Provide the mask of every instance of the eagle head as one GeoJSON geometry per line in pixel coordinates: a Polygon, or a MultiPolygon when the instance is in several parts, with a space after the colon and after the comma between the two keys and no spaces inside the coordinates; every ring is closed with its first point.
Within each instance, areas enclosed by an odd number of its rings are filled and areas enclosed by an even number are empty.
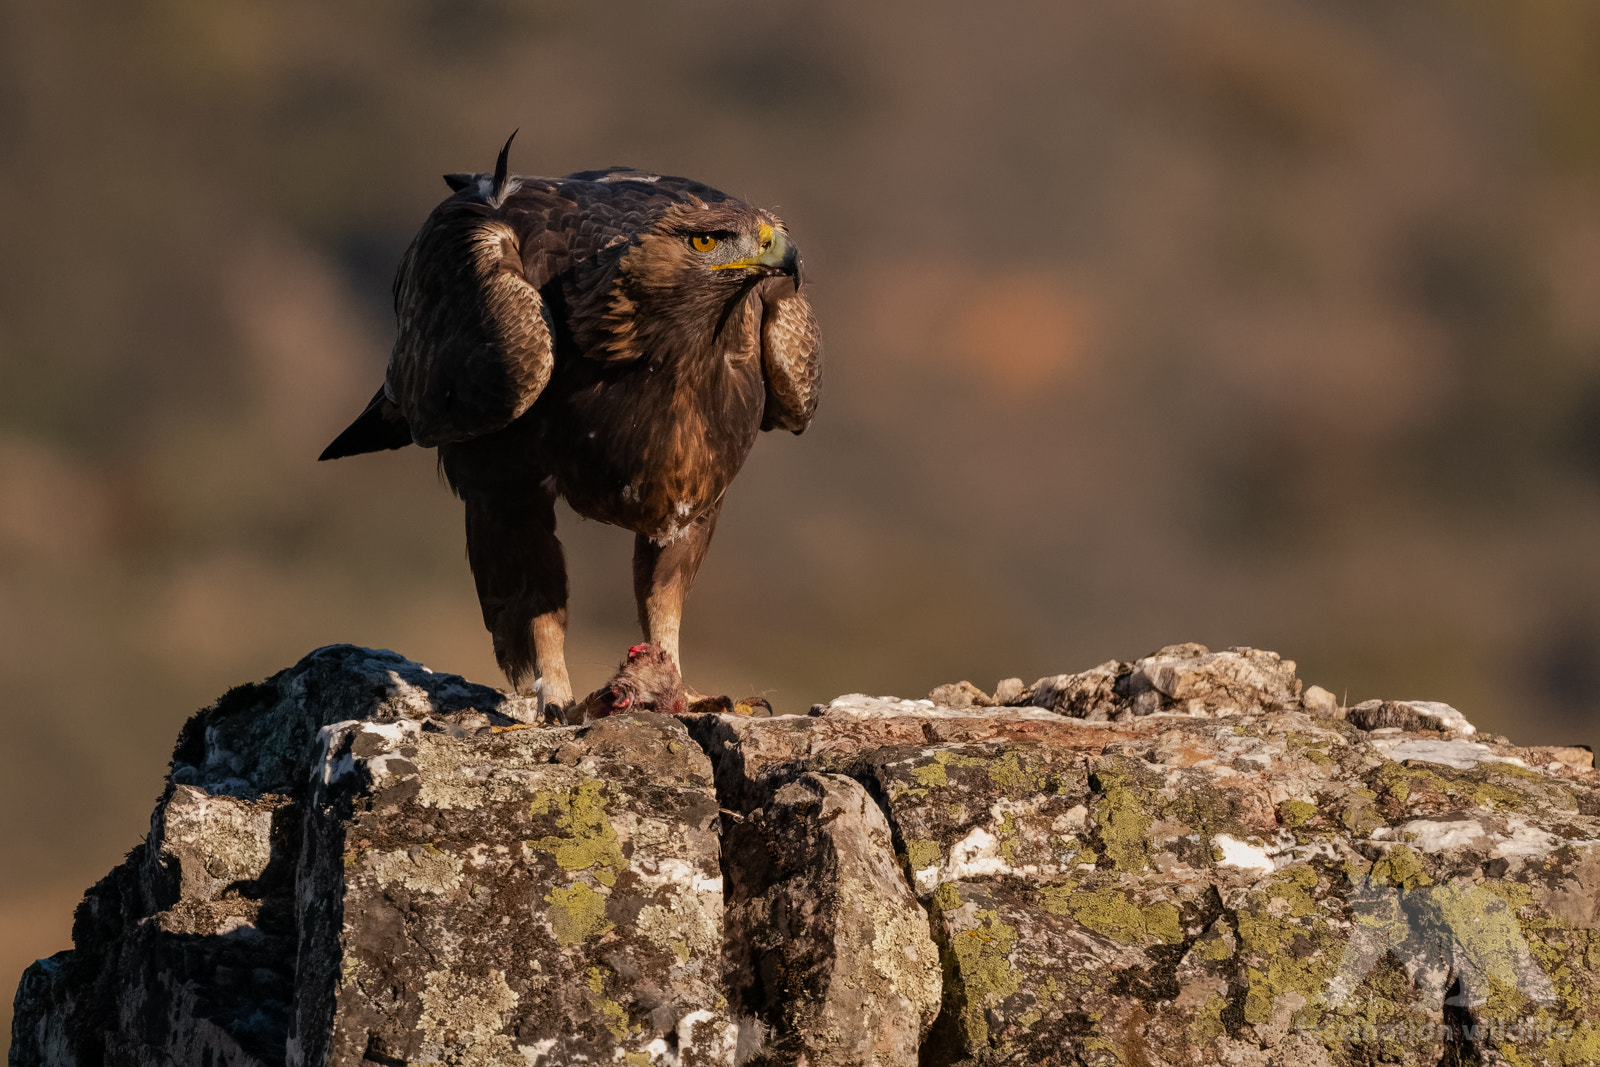
{"type": "Polygon", "coordinates": [[[602,360],[628,360],[648,353],[655,360],[710,350],[735,310],[754,291],[780,285],[798,293],[804,270],[800,252],[783,221],[774,214],[732,198],[690,195],[636,222],[632,234],[613,244],[578,269],[580,294],[569,318],[580,347],[602,360]]]}
{"type": "Polygon", "coordinates": [[[635,237],[619,262],[618,287],[652,314],[671,314],[673,307],[720,308],[745,294],[766,277],[784,276],[800,287],[803,267],[800,253],[782,221],[773,214],[733,200],[719,202],[675,204],[635,237]]]}

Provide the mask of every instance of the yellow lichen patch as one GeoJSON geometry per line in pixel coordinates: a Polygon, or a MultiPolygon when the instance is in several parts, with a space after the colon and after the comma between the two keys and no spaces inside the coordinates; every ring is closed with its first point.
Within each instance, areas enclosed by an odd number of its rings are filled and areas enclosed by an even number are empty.
{"type": "Polygon", "coordinates": [[[1042,785],[1041,776],[1027,769],[1023,764],[1017,751],[1013,750],[989,762],[986,770],[994,785],[1009,796],[1016,796],[1036,792],[1042,785]]]}
{"type": "Polygon", "coordinates": [[[1232,958],[1234,951],[1233,946],[1229,938],[1222,936],[1209,936],[1196,943],[1195,947],[1203,958],[1214,961],[1220,961],[1232,958]]]}
{"type": "Polygon", "coordinates": [[[1183,940],[1179,909],[1170,903],[1164,902],[1157,902],[1142,909],[1146,933],[1157,938],[1166,943],[1177,943],[1183,940]]]}
{"type": "MultiPolygon", "coordinates": [[[[1265,969],[1259,964],[1245,968],[1248,986],[1244,1008],[1245,1020],[1255,1025],[1271,1021],[1275,999],[1286,993],[1298,993],[1308,1001],[1315,1001],[1326,991],[1342,957],[1344,941],[1330,932],[1327,924],[1319,915],[1308,925],[1252,909],[1241,909],[1235,914],[1241,950],[1257,961],[1265,961],[1265,969]]],[[[1281,897],[1289,887],[1304,888],[1295,881],[1299,875],[1292,871],[1265,893],[1252,893],[1252,900],[1258,902],[1269,894],[1281,897]]]]}
{"type": "Polygon", "coordinates": [[[1316,806],[1312,803],[1299,800],[1289,800],[1280,805],[1278,814],[1282,825],[1292,828],[1302,825],[1316,814],[1316,806]]]}
{"type": "Polygon", "coordinates": [[[628,862],[621,852],[616,833],[605,814],[606,799],[602,795],[604,784],[590,779],[582,783],[578,789],[554,793],[539,793],[529,807],[530,818],[554,812],[556,825],[567,832],[566,836],[549,836],[525,843],[529,850],[552,852],[560,868],[570,871],[595,868],[595,877],[604,885],[611,886],[628,862]]]}
{"type": "Polygon", "coordinates": [[[553,934],[560,945],[574,945],[592,937],[601,936],[613,929],[614,924],[605,917],[606,897],[580,882],[568,889],[554,888],[544,899],[550,904],[549,917],[553,934]]]}
{"type": "Polygon", "coordinates": [[[1568,1036],[1552,1038],[1543,1045],[1548,1061],[1570,1067],[1600,1063],[1600,1025],[1589,1021],[1582,1021],[1568,1036]]]}
{"type": "Polygon", "coordinates": [[[1222,1020],[1222,1013],[1226,1005],[1226,1000],[1220,995],[1212,994],[1197,1012],[1195,1020],[1190,1027],[1189,1034],[1194,1043],[1202,1045],[1208,1043],[1225,1032],[1225,1027],[1222,1020]]]}
{"type": "Polygon", "coordinates": [[[590,994],[588,998],[591,1008],[599,1018],[600,1022],[616,1041],[622,1041],[628,1036],[630,1029],[627,1011],[622,1005],[604,996],[607,972],[599,967],[589,967],[585,974],[585,982],[590,994]]]}
{"type": "MultiPolygon", "coordinates": [[[[1319,950],[1303,958],[1286,953],[1274,956],[1269,961],[1265,972],[1253,967],[1246,969],[1248,985],[1243,1013],[1247,1022],[1259,1024],[1271,1021],[1276,998],[1286,993],[1297,993],[1309,1003],[1324,993],[1334,973],[1340,949],[1337,943],[1330,939],[1319,950]]],[[[1320,1010],[1312,1009],[1313,1014],[1320,1014],[1320,1010]]]]}
{"type": "Polygon", "coordinates": [[[1152,819],[1142,806],[1138,792],[1121,773],[1103,771],[1100,775],[1104,793],[1095,806],[1095,817],[1099,825],[1104,853],[1115,870],[1137,872],[1147,867],[1149,835],[1152,819]]]}
{"type": "Polygon", "coordinates": [[[615,1040],[620,1042],[628,1037],[630,1029],[627,1011],[619,1002],[602,997],[591,997],[591,1006],[605,1028],[615,1040]]]}
{"type": "Polygon", "coordinates": [[[353,956],[345,956],[341,962],[341,968],[340,989],[351,989],[357,983],[362,967],[360,960],[353,956]]]}
{"type": "Polygon", "coordinates": [[[1372,869],[1371,878],[1376,882],[1381,882],[1407,889],[1413,889],[1432,884],[1433,879],[1425,873],[1420,856],[1408,846],[1400,845],[1389,850],[1384,857],[1376,862],[1372,869]]]}
{"type": "Polygon", "coordinates": [[[907,860],[913,872],[938,865],[943,862],[942,850],[937,841],[915,839],[907,840],[907,860]]]}
{"type": "Polygon", "coordinates": [[[1071,899],[1078,891],[1076,881],[1071,880],[1062,884],[1042,887],[1040,891],[1041,901],[1046,911],[1058,915],[1071,915],[1071,899]]]}
{"type": "Polygon", "coordinates": [[[946,787],[949,783],[948,768],[975,767],[987,767],[989,760],[944,749],[934,751],[932,761],[912,769],[910,773],[924,788],[946,787]]]}
{"type": "Polygon", "coordinates": [[[989,1038],[989,1009],[1002,998],[1016,992],[1020,985],[1007,957],[1018,936],[1015,927],[1000,922],[996,911],[980,908],[975,915],[979,922],[977,927],[953,933],[950,946],[962,984],[960,1023],[969,1048],[986,1045],[989,1038]]]}
{"type": "Polygon", "coordinates": [[[999,850],[1002,857],[1008,865],[1016,865],[1016,853],[1019,846],[1018,836],[1019,828],[1014,814],[1010,812],[1003,812],[996,834],[1000,842],[999,850]]]}
{"type": "Polygon", "coordinates": [[[1267,891],[1269,898],[1283,900],[1289,916],[1300,917],[1317,914],[1321,910],[1309,892],[1319,885],[1319,877],[1315,869],[1306,863],[1295,863],[1274,874],[1267,891]]]}
{"type": "Polygon", "coordinates": [[[954,910],[962,906],[962,901],[955,883],[946,881],[938,884],[931,897],[933,905],[943,911],[954,910]]]}
{"type": "Polygon", "coordinates": [[[1159,902],[1142,908],[1121,892],[1111,888],[1087,891],[1068,884],[1042,888],[1041,897],[1045,910],[1057,915],[1068,915],[1081,925],[1101,935],[1123,943],[1139,943],[1148,938],[1155,938],[1168,943],[1182,941],[1179,910],[1170,903],[1159,902]]]}
{"type": "Polygon", "coordinates": [[[1454,768],[1441,764],[1411,765],[1387,762],[1378,769],[1372,780],[1376,787],[1398,803],[1404,804],[1416,794],[1431,794],[1468,802],[1488,810],[1520,810],[1539,808],[1570,811],[1576,809],[1576,803],[1570,791],[1548,777],[1530,769],[1496,761],[1487,761],[1469,769],[1454,768]]]}
{"type": "Polygon", "coordinates": [[[1530,964],[1530,947],[1517,920],[1514,906],[1502,896],[1485,887],[1450,883],[1426,892],[1426,904],[1440,929],[1449,930],[1456,942],[1455,949],[1461,958],[1492,983],[1499,983],[1509,989],[1519,989],[1523,984],[1518,968],[1530,964]]]}

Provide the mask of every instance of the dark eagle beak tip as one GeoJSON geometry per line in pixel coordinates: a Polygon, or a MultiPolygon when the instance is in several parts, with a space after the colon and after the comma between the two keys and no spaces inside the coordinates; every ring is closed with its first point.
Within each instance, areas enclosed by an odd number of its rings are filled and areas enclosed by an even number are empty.
{"type": "Polygon", "coordinates": [[[754,262],[760,267],[760,273],[767,275],[785,275],[794,279],[797,291],[801,283],[802,263],[797,245],[782,230],[775,230],[773,241],[754,262]]]}

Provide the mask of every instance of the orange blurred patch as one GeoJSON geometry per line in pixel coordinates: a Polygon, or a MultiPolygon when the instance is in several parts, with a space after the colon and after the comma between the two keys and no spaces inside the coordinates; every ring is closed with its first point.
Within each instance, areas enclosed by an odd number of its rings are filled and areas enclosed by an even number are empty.
{"type": "Polygon", "coordinates": [[[1078,377],[1091,362],[1091,350],[1096,334],[1094,301],[1081,285],[1057,271],[1043,268],[1017,269],[1001,273],[957,261],[928,256],[914,274],[887,268],[867,274],[873,281],[862,289],[872,300],[858,309],[868,350],[885,357],[898,369],[907,361],[920,367],[933,360],[990,392],[1006,398],[1078,377]]]}
{"type": "Polygon", "coordinates": [[[44,444],[16,435],[0,435],[0,551],[56,562],[80,562],[106,547],[111,509],[103,486],[90,472],[44,444]]]}
{"type": "Polygon", "coordinates": [[[982,284],[957,310],[949,342],[950,355],[959,363],[978,370],[982,378],[1001,392],[1015,395],[1074,378],[1085,365],[1091,333],[1091,317],[1088,299],[1064,280],[1033,272],[1016,272],[982,284]]]}

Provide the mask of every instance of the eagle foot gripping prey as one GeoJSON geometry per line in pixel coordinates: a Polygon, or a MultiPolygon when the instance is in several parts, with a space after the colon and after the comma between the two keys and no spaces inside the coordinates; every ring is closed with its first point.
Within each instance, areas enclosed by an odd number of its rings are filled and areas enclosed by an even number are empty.
{"type": "Polygon", "coordinates": [[[763,717],[771,715],[771,704],[764,698],[757,695],[738,702],[727,696],[702,696],[686,688],[672,659],[663,649],[653,644],[644,643],[630,647],[624,661],[610,680],[583,700],[564,710],[562,721],[567,725],[577,725],[592,719],[628,712],[652,712],[677,715],[709,712],[763,717]]]}

